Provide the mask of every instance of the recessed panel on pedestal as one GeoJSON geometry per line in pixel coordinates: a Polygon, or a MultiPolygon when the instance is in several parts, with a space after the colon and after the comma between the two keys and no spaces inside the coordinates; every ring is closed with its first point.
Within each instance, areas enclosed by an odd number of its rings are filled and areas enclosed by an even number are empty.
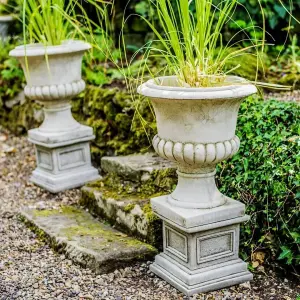
{"type": "Polygon", "coordinates": [[[73,147],[72,147],[65,149],[60,150],[58,153],[59,170],[64,170],[80,166],[86,164],[85,148],[82,146],[77,148],[73,147]]]}
{"type": "Polygon", "coordinates": [[[39,148],[37,148],[37,162],[38,166],[44,169],[51,171],[53,170],[53,162],[52,153],[53,152],[49,151],[39,148]]]}
{"type": "Polygon", "coordinates": [[[227,231],[205,235],[197,238],[196,242],[197,248],[197,263],[199,264],[210,261],[234,255],[235,235],[235,230],[229,230],[227,231]]]}
{"type": "Polygon", "coordinates": [[[188,241],[186,236],[165,225],[165,251],[169,252],[185,262],[188,262],[188,241]]]}

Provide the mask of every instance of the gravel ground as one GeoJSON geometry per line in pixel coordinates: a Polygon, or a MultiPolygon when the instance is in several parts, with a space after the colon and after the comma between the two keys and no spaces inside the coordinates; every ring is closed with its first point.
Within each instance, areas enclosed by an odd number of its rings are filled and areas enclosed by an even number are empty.
{"type": "MultiPolygon", "coordinates": [[[[26,300],[55,299],[157,299],[188,299],[173,288],[152,274],[148,269],[149,263],[139,264],[123,269],[117,270],[113,273],[98,276],[89,270],[76,266],[62,254],[56,253],[40,240],[18,220],[17,213],[21,206],[48,207],[57,207],[61,204],[72,204],[77,202],[81,192],[77,189],[54,195],[46,192],[28,182],[29,176],[35,166],[34,148],[28,143],[24,137],[15,137],[0,129],[0,300],[19,299],[26,300]]],[[[257,272],[253,282],[218,291],[195,296],[191,299],[215,300],[222,299],[269,299],[284,300],[296,299],[300,291],[300,285],[284,278],[279,278],[271,271],[266,272],[261,268],[261,273],[257,272]]]]}
{"type": "Polygon", "coordinates": [[[300,102],[300,90],[293,90],[295,91],[286,92],[270,93],[265,96],[265,99],[275,99],[279,101],[299,102],[300,102]]]}

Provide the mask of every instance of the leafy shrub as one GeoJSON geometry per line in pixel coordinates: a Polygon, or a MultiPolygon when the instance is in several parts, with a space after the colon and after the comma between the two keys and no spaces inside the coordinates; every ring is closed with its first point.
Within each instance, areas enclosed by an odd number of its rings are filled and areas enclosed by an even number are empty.
{"type": "Polygon", "coordinates": [[[250,255],[249,251],[254,251],[262,250],[269,253],[270,261],[279,260],[288,265],[296,266],[300,261],[299,251],[300,247],[300,193],[298,188],[300,181],[299,165],[300,161],[299,149],[300,143],[299,108],[298,104],[273,101],[263,102],[255,98],[250,98],[242,104],[239,115],[237,129],[237,134],[240,138],[241,144],[239,153],[230,160],[219,165],[219,178],[220,188],[223,193],[246,204],[248,213],[251,217],[250,221],[242,226],[242,237],[243,241],[242,252],[246,255],[250,255]]]}
{"type": "MultiPolygon", "coordinates": [[[[15,47],[15,40],[10,43],[5,43],[0,41],[0,124],[5,125],[15,131],[19,133],[23,131],[22,129],[19,129],[19,116],[21,120],[19,112],[21,106],[13,107],[7,103],[18,94],[22,89],[22,84],[24,80],[23,72],[19,65],[18,61],[14,58],[10,58],[8,55],[9,51],[15,47]]],[[[19,103],[18,99],[17,101],[12,100],[14,102],[19,103]]]]}
{"type": "Polygon", "coordinates": [[[2,98],[7,99],[12,97],[22,89],[21,83],[23,82],[23,73],[19,65],[18,61],[14,58],[10,58],[8,55],[9,51],[13,49],[17,45],[14,43],[5,43],[0,41],[0,102],[2,98]]]}

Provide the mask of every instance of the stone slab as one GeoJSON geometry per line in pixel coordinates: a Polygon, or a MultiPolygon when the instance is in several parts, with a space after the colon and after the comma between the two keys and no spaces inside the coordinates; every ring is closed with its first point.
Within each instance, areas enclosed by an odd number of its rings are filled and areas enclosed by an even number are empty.
{"type": "Polygon", "coordinates": [[[150,266],[150,270],[168,282],[186,295],[189,296],[199,293],[207,292],[242,283],[253,279],[253,275],[247,270],[247,264],[239,259],[216,265],[209,267],[191,271],[183,266],[172,260],[163,254],[158,254],[155,259],[155,263],[150,266]]]}
{"type": "Polygon", "coordinates": [[[103,157],[101,160],[101,166],[103,170],[107,173],[114,173],[122,177],[127,180],[140,181],[140,180],[144,181],[148,180],[151,174],[156,171],[162,171],[168,169],[176,169],[176,165],[169,161],[159,157],[153,153],[146,153],[144,154],[135,154],[126,156],[110,157],[103,157]]]}
{"type": "Polygon", "coordinates": [[[146,260],[152,258],[157,252],[155,248],[126,235],[95,219],[89,214],[83,210],[73,207],[68,206],[53,210],[25,210],[21,212],[21,217],[25,223],[42,237],[52,244],[50,245],[57,250],[66,254],[66,256],[74,262],[86,267],[93,269],[98,274],[109,272],[117,268],[127,266],[139,260],[146,260]]]}
{"type": "Polygon", "coordinates": [[[191,233],[212,229],[217,227],[240,223],[249,219],[249,217],[245,215],[245,205],[235,200],[228,198],[225,204],[221,206],[210,209],[187,209],[174,206],[168,202],[168,195],[151,198],[151,205],[154,212],[156,214],[162,219],[172,224],[183,231],[191,233]]]}
{"type": "Polygon", "coordinates": [[[162,221],[155,216],[152,211],[150,205],[150,197],[141,197],[133,195],[120,195],[113,189],[108,187],[96,188],[85,186],[81,189],[82,193],[80,201],[80,205],[86,207],[92,214],[105,219],[110,222],[113,226],[129,234],[158,247],[160,247],[162,242],[162,221]]]}

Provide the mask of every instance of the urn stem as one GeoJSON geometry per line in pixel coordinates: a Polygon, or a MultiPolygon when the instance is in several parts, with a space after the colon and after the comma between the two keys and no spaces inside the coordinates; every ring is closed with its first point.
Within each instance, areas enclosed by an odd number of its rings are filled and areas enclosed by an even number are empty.
{"type": "Polygon", "coordinates": [[[64,105],[66,106],[50,108],[51,107],[44,107],[43,109],[45,117],[43,122],[41,126],[39,127],[39,131],[47,133],[58,133],[72,131],[77,129],[80,128],[80,124],[73,118],[71,110],[71,105],[69,104],[64,105]]]}
{"type": "Polygon", "coordinates": [[[173,205],[184,208],[193,208],[197,209],[211,208],[223,205],[226,201],[226,197],[219,192],[216,185],[215,180],[215,176],[216,172],[214,169],[212,172],[204,173],[184,173],[180,171],[177,171],[178,177],[178,184],[176,188],[170,196],[169,195],[168,201],[173,205]]]}

